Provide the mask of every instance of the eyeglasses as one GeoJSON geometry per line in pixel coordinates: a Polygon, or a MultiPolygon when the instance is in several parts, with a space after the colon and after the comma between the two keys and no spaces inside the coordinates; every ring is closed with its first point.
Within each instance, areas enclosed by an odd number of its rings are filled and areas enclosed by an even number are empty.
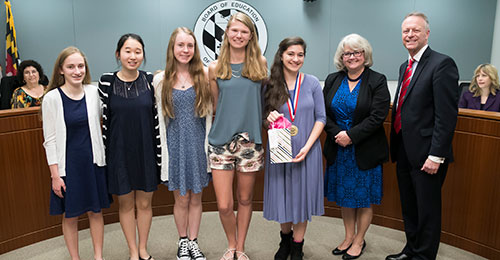
{"type": "Polygon", "coordinates": [[[356,57],[360,57],[364,52],[365,51],[356,51],[352,52],[344,52],[342,55],[343,58],[350,58],[352,56],[356,57]]]}

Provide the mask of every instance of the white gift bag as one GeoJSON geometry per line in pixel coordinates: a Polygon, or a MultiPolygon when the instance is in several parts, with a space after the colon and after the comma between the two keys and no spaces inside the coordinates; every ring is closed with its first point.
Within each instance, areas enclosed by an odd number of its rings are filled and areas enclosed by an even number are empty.
{"type": "Polygon", "coordinates": [[[280,129],[268,129],[268,140],[270,151],[270,161],[272,164],[279,163],[287,163],[292,161],[292,155],[291,136],[289,128],[284,128],[280,129]]]}

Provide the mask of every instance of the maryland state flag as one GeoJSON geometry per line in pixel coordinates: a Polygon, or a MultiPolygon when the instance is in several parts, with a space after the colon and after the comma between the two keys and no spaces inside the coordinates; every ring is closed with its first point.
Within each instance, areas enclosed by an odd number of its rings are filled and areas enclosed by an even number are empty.
{"type": "Polygon", "coordinates": [[[11,8],[11,4],[9,0],[5,0],[6,14],[6,65],[5,72],[7,76],[13,76],[17,74],[17,70],[19,63],[19,57],[17,44],[16,39],[16,33],[11,8]]]}

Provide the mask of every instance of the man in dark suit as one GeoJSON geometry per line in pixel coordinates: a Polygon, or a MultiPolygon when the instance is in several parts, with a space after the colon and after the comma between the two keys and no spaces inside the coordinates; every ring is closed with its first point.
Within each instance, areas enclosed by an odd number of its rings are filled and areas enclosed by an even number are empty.
{"type": "Polygon", "coordinates": [[[401,65],[398,88],[393,104],[390,148],[392,160],[397,162],[397,174],[405,231],[407,242],[401,253],[387,256],[385,260],[416,259],[435,259],[439,248],[441,225],[441,188],[444,181],[448,165],[453,159],[452,149],[451,145],[458,113],[458,70],[452,58],[432,50],[428,45],[428,38],[430,33],[429,24],[426,16],[422,13],[413,12],[407,15],[402,24],[402,41],[409,54],[408,60],[401,65]]]}

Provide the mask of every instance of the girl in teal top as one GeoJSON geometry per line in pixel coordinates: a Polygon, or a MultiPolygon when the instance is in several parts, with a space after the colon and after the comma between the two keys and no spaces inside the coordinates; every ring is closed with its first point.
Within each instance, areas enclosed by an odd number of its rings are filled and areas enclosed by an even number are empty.
{"type": "Polygon", "coordinates": [[[238,259],[245,260],[250,259],[244,252],[244,246],[252,212],[252,204],[253,190],[256,174],[263,166],[263,153],[261,135],[261,100],[260,95],[261,81],[267,77],[267,65],[258,45],[258,40],[255,28],[252,21],[247,15],[239,12],[230,17],[225,32],[220,55],[218,60],[209,65],[209,79],[214,101],[215,120],[208,137],[209,143],[209,157],[220,218],[225,231],[228,242],[228,247],[220,260],[238,259]],[[233,180],[236,174],[237,186],[238,212],[235,216],[233,209],[233,180]]]}

